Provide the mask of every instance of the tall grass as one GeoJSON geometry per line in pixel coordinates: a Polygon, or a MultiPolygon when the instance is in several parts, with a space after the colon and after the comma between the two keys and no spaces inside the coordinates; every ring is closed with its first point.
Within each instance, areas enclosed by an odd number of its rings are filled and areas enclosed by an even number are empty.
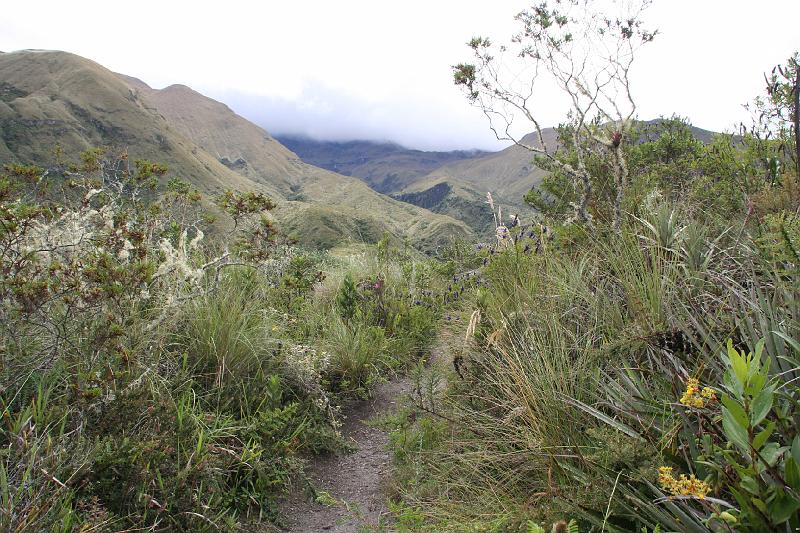
{"type": "Polygon", "coordinates": [[[242,272],[226,278],[223,283],[212,291],[194,299],[181,309],[180,315],[175,317],[178,327],[172,349],[185,354],[186,364],[193,375],[219,387],[228,382],[246,380],[263,372],[275,361],[279,341],[272,333],[277,323],[276,312],[269,309],[275,296],[258,286],[260,281],[250,273],[242,272]]]}
{"type": "MultiPolygon", "coordinates": [[[[691,377],[722,390],[726,366],[720,354],[729,338],[743,351],[754,351],[759,340],[765,338],[772,377],[794,392],[797,370],[797,279],[780,265],[765,259],[761,248],[736,228],[703,224],[666,205],[656,205],[617,235],[597,230],[578,246],[557,241],[535,253],[523,253],[523,241],[495,254],[484,271],[487,286],[475,298],[482,322],[462,353],[461,369],[451,377],[451,386],[440,395],[433,418],[448,421],[413,454],[399,443],[416,442],[431,416],[423,414],[423,422],[400,417],[394,438],[406,488],[400,490],[401,512],[441,530],[479,528],[514,531],[528,523],[578,517],[585,523],[609,531],[627,531],[641,528],[702,531],[727,528],[718,514],[737,504],[732,493],[741,489],[733,479],[713,478],[710,455],[716,444],[727,439],[710,404],[708,413],[691,412],[678,403],[691,377]],[[714,492],[708,499],[674,497],[658,482],[658,468],[666,464],[710,482],[714,492]]],[[[796,432],[787,425],[777,441],[788,446],[796,432]]],[[[747,523],[746,509],[741,507],[737,519],[747,523]]],[[[792,400],[783,407],[793,413],[792,400]]]]}

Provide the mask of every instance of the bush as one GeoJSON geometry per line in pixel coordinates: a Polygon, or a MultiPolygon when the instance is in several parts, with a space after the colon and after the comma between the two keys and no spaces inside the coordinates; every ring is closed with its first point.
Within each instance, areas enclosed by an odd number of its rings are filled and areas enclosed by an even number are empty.
{"type": "Polygon", "coordinates": [[[0,359],[0,400],[3,412],[0,471],[0,528],[4,531],[118,529],[162,527],[178,531],[235,530],[243,516],[274,517],[276,496],[302,466],[301,456],[338,446],[336,412],[322,384],[321,369],[292,357],[294,344],[279,337],[290,321],[273,307],[289,293],[292,313],[317,281],[304,257],[275,247],[271,227],[259,218],[274,205],[263,195],[226,193],[219,205],[237,221],[236,248],[213,255],[204,235],[225,232],[225,225],[209,226],[196,191],[174,179],[161,188],[167,168],[138,160],[131,170],[97,150],[85,153],[81,164],[46,172],[34,167],[8,166],[0,181],[0,359]]]}
{"type": "Polygon", "coordinates": [[[461,530],[461,524],[502,523],[498,530],[517,530],[518,524],[552,522],[568,517],[581,518],[582,524],[615,531],[654,529],[693,531],[762,530],[796,526],[798,503],[794,451],[797,359],[797,287],[792,222],[773,221],[744,230],[686,218],[688,210],[654,202],[618,235],[597,231],[579,247],[559,245],[559,238],[536,254],[521,254],[518,245],[494,249],[483,272],[487,285],[472,295],[480,322],[467,330],[474,335],[459,353],[458,378],[425,405],[448,422],[447,430],[409,450],[406,443],[426,433],[424,418],[398,423],[394,438],[402,481],[400,492],[403,512],[443,530],[461,530]],[[766,232],[759,245],[749,237],[750,232],[766,232]]]}

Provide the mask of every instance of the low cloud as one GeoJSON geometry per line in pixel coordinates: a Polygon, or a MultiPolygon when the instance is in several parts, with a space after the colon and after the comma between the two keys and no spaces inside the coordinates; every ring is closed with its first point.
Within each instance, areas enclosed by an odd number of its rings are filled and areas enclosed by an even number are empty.
{"type": "Polygon", "coordinates": [[[455,93],[453,102],[434,102],[422,99],[408,100],[397,98],[371,102],[365,101],[345,92],[317,83],[305,87],[298,98],[290,99],[231,91],[209,95],[224,102],[236,112],[275,135],[300,135],[319,140],[345,141],[354,140],[392,141],[409,148],[428,150],[478,149],[491,150],[503,149],[508,143],[499,143],[489,129],[484,116],[477,110],[470,107],[459,93],[455,93]]]}

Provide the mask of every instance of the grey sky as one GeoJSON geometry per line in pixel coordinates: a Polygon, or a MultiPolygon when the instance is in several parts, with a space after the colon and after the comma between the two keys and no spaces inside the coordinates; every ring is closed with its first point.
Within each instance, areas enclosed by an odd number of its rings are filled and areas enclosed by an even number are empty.
{"type": "MultiPolygon", "coordinates": [[[[34,48],[67,50],[92,59],[107,67],[140,78],[157,88],[181,82],[230,105],[233,109],[275,133],[305,133],[318,138],[394,140],[408,146],[422,149],[498,148],[480,111],[471,107],[452,84],[449,65],[469,58],[464,42],[478,33],[501,41],[515,31],[514,14],[530,3],[508,0],[408,0],[404,2],[310,0],[291,2],[229,0],[225,2],[142,0],[132,3],[40,0],[36,2],[4,2],[0,30],[0,51],[34,48]]],[[[800,48],[800,0],[656,0],[646,16],[662,32],[654,43],[642,49],[634,75],[634,90],[642,119],[675,112],[708,129],[725,130],[748,117],[740,106],[762,91],[762,73],[800,48]]],[[[544,124],[556,124],[563,115],[554,94],[544,90],[540,98],[544,124]]]]}

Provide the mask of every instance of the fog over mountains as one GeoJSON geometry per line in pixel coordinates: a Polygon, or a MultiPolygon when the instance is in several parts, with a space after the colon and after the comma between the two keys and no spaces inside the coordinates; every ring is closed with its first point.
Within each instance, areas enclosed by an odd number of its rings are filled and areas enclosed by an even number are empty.
{"type": "Polygon", "coordinates": [[[229,107],[180,84],[156,91],[137,78],[117,74],[92,61],[70,53],[54,51],[20,51],[0,55],[0,163],[30,163],[45,167],[54,164],[54,147],[61,146],[67,157],[77,158],[81,151],[99,146],[126,151],[135,159],[144,158],[168,164],[172,174],[187,180],[209,199],[227,189],[264,192],[278,202],[277,216],[283,230],[310,247],[329,248],[353,242],[375,242],[386,233],[409,241],[422,250],[433,250],[455,237],[473,234],[464,222],[379,194],[358,179],[308,165],[261,128],[234,113],[229,107]]]}
{"type": "MultiPolygon", "coordinates": [[[[327,249],[355,242],[375,242],[387,233],[412,243],[421,250],[431,252],[457,237],[490,236],[494,221],[485,201],[489,191],[508,214],[517,213],[528,219],[534,214],[522,198],[547,174],[533,163],[533,154],[517,145],[498,151],[428,151],[406,148],[394,142],[314,140],[306,136],[273,136],[226,105],[179,83],[157,90],[135,77],[114,73],[95,62],[70,53],[53,51],[20,51],[0,55],[0,163],[15,162],[30,163],[46,167],[53,163],[53,149],[58,143],[73,159],[83,150],[98,146],[127,150],[133,158],[146,158],[168,164],[173,174],[187,180],[209,198],[227,189],[260,191],[274,198],[280,207],[275,211],[283,229],[307,246],[327,249]]],[[[555,145],[555,129],[545,129],[548,145],[555,145]]],[[[695,135],[707,141],[712,133],[695,128],[695,135]]]]}

